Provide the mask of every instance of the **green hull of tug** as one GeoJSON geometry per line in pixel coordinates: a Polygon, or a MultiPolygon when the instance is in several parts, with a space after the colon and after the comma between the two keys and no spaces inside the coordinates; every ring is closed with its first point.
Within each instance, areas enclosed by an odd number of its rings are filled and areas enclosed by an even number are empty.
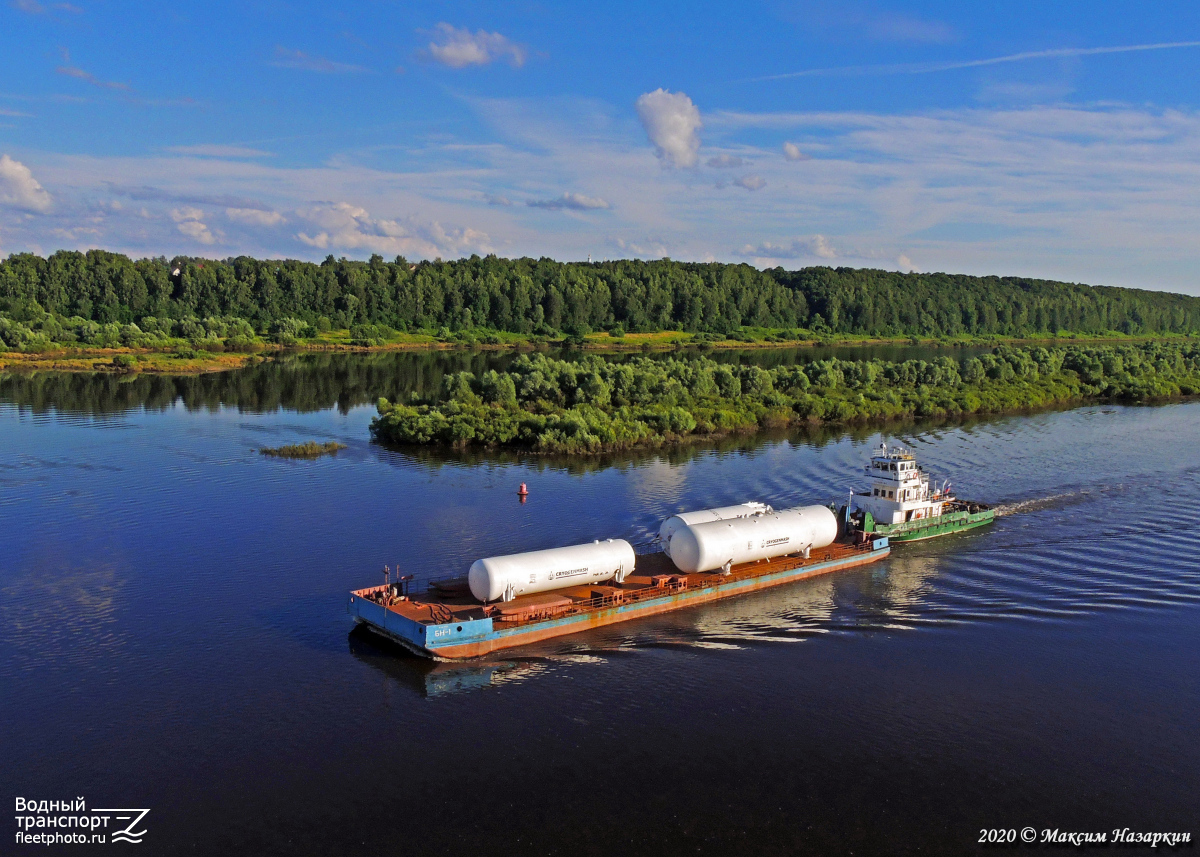
{"type": "Polygon", "coordinates": [[[964,511],[951,512],[936,517],[895,524],[884,524],[868,521],[865,528],[867,532],[885,536],[892,542],[903,542],[916,541],[948,535],[979,527],[993,522],[995,518],[995,511],[991,509],[982,509],[976,512],[964,511]]]}

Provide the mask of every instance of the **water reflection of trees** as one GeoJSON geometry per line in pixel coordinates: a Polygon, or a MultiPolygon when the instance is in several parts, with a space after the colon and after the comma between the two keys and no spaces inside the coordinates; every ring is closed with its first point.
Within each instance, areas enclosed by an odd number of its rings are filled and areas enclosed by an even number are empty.
{"type": "MultiPolygon", "coordinates": [[[[381,396],[393,401],[426,396],[438,388],[445,373],[463,371],[481,373],[491,368],[501,368],[516,355],[463,350],[455,351],[358,354],[285,354],[275,360],[233,371],[199,376],[119,375],[106,373],[0,372],[0,401],[37,413],[55,412],[102,417],[135,410],[165,410],[179,402],[190,411],[230,407],[253,413],[280,411],[314,412],[336,408],[343,413],[356,406],[372,404],[381,396]]],[[[652,460],[680,465],[701,457],[751,454],[775,443],[786,442],[821,447],[842,439],[865,441],[880,430],[879,426],[816,425],[808,427],[765,431],[749,436],[731,436],[668,447],[591,456],[532,455],[526,452],[505,450],[458,451],[444,448],[379,448],[382,456],[434,467],[517,463],[543,470],[565,470],[576,473],[637,467],[652,460]]],[[[925,431],[942,426],[967,427],[1009,418],[994,417],[893,422],[883,429],[890,434],[925,431]]]]}
{"type": "Polygon", "coordinates": [[[858,442],[868,439],[879,431],[878,427],[856,426],[816,426],[802,429],[767,430],[751,435],[736,435],[713,439],[704,438],[677,445],[583,456],[573,455],[535,454],[519,450],[493,449],[478,449],[458,450],[442,447],[390,447],[380,444],[382,453],[408,463],[419,463],[424,469],[436,469],[447,466],[463,466],[516,464],[542,471],[555,470],[578,474],[611,469],[623,470],[635,468],[653,461],[673,465],[680,465],[704,457],[720,457],[753,454],[768,446],[784,442],[820,447],[848,438],[858,442]]]}
{"type": "Polygon", "coordinates": [[[236,370],[195,376],[123,375],[100,373],[20,372],[0,373],[0,400],[38,412],[55,411],[94,415],[112,414],[136,409],[161,410],[180,402],[188,409],[215,409],[224,405],[251,412],[282,410],[309,412],[336,408],[342,412],[382,397],[403,401],[409,397],[427,395],[440,385],[443,374],[463,371],[482,372],[499,366],[513,356],[467,350],[413,353],[341,354],[285,354],[274,360],[236,370]]]}
{"type": "MultiPolygon", "coordinates": [[[[188,409],[213,409],[226,405],[250,412],[267,412],[279,409],[307,412],[336,408],[343,413],[356,405],[369,404],[382,397],[394,402],[426,397],[438,388],[445,373],[467,371],[479,375],[490,369],[504,370],[515,357],[515,353],[473,350],[364,353],[286,353],[270,361],[232,371],[195,376],[27,371],[0,373],[0,400],[38,413],[54,411],[88,415],[109,415],[137,409],[162,410],[180,402],[188,409]]],[[[773,368],[837,356],[864,359],[878,356],[872,349],[802,348],[718,350],[706,354],[717,361],[773,368]]],[[[873,349],[887,352],[890,359],[926,358],[940,352],[935,348],[887,346],[873,349]]],[[[617,362],[640,356],[665,357],[678,356],[674,351],[605,355],[617,362]]],[[[554,355],[566,359],[582,356],[586,352],[566,351],[554,355]]]]}

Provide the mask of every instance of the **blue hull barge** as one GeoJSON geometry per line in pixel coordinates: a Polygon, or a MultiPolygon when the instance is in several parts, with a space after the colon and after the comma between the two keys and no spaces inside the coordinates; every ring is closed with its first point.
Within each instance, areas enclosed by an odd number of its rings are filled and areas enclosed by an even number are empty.
{"type": "Polygon", "coordinates": [[[663,552],[638,556],[632,572],[601,584],[588,584],[513,596],[494,603],[482,603],[473,596],[467,578],[433,583],[424,596],[410,596],[394,583],[352,591],[347,610],[363,626],[417,653],[440,660],[465,659],[621,622],[668,612],[875,562],[890,554],[888,539],[859,533],[809,552],[729,565],[711,571],[681,572],[663,552]]]}

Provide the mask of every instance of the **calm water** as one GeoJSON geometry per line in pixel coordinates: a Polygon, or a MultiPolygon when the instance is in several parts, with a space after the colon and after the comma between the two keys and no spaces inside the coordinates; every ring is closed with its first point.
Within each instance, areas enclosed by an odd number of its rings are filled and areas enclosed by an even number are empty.
{"type": "Polygon", "coordinates": [[[370,401],[444,372],[335,360],[301,370],[282,365],[192,381],[39,376],[0,383],[0,794],[41,799],[87,797],[89,806],[151,807],[141,851],[170,854],[970,854],[983,827],[1200,831],[1200,534],[1200,402],[1145,408],[1099,407],[904,432],[931,470],[954,481],[962,495],[1004,505],[1008,514],[983,532],[904,547],[879,565],[533,647],[467,666],[422,662],[354,632],[344,607],[347,590],[380,581],[383,563],[422,573],[460,573],[478,556],[619,536],[642,542],[676,510],[760,499],[777,505],[842,497],[879,435],[768,438],[664,456],[639,456],[585,464],[401,454],[369,443],[370,401]],[[341,440],[349,449],[316,463],[267,460],[253,448],[315,438],[341,440]],[[513,491],[524,480],[533,497],[519,506],[513,491]]]}

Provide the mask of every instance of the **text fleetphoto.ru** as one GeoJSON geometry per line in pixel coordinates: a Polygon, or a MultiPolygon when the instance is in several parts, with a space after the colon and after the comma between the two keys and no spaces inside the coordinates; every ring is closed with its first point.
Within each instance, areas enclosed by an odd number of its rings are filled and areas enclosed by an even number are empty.
{"type": "Polygon", "coordinates": [[[15,801],[16,844],[27,845],[141,843],[148,832],[143,821],[151,810],[147,808],[88,808],[84,797],[62,800],[42,800],[17,797],[15,801]]]}

